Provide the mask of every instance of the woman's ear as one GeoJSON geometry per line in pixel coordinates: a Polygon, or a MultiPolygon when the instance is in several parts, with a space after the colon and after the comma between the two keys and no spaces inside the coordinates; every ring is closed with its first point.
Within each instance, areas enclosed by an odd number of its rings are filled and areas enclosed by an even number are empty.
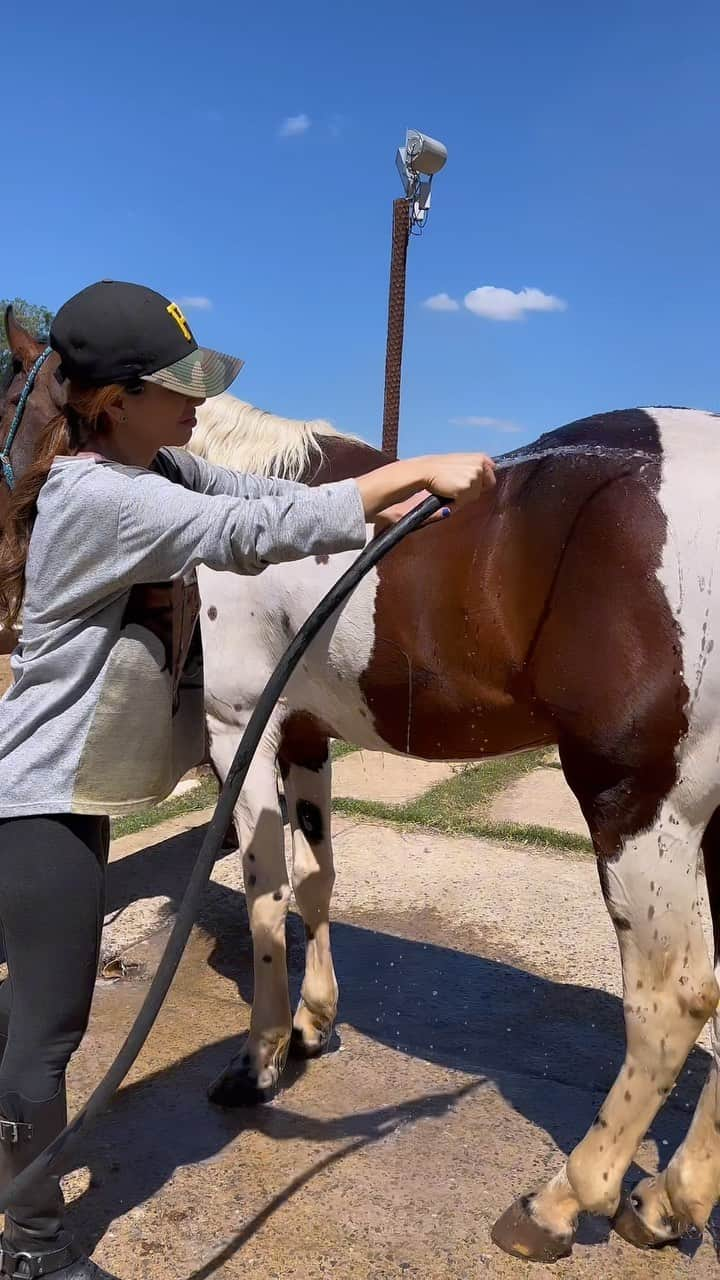
{"type": "Polygon", "coordinates": [[[103,411],[103,414],[109,422],[112,428],[124,423],[127,418],[127,414],[124,401],[124,396],[120,396],[117,401],[106,406],[103,411]]]}

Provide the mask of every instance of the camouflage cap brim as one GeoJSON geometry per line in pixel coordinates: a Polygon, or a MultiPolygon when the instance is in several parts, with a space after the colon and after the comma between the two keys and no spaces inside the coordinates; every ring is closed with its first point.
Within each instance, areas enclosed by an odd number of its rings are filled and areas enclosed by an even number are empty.
{"type": "Polygon", "coordinates": [[[245,361],[207,348],[198,348],[186,356],[169,366],[149,375],[144,376],[142,380],[157,384],[177,393],[190,397],[205,398],[212,397],[226,391],[242,368],[245,361]]]}

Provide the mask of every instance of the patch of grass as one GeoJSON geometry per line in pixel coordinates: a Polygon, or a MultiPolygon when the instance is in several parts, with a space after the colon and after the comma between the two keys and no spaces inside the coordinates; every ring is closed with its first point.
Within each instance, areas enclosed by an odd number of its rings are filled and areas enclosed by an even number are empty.
{"type": "Polygon", "coordinates": [[[545,849],[563,850],[594,855],[594,850],[590,838],[555,828],[548,828],[540,825],[528,824],[477,822],[469,825],[473,828],[468,834],[508,843],[517,843],[545,849]]]}
{"type": "Polygon", "coordinates": [[[331,745],[331,760],[334,761],[355,753],[361,749],[357,746],[338,740],[334,740],[331,745]]]}
{"type": "MultiPolygon", "coordinates": [[[[433,787],[417,798],[403,805],[338,797],[333,800],[333,810],[344,815],[368,819],[403,827],[423,827],[450,835],[463,835],[550,849],[558,849],[581,853],[592,853],[592,845],[588,838],[539,825],[492,821],[485,816],[493,798],[510,784],[537,768],[548,764],[548,752],[543,749],[491,760],[464,769],[453,777],[433,787]]],[[[213,776],[204,777],[199,786],[181,796],[136,814],[114,820],[111,825],[113,838],[136,833],[173,818],[214,806],[219,790],[213,776]]],[[[348,743],[333,743],[332,758],[339,759],[359,750],[348,743]]]]}
{"type": "Polygon", "coordinates": [[[359,801],[338,797],[334,801],[334,807],[343,812],[359,812],[358,806],[367,809],[369,816],[454,831],[465,825],[471,813],[476,818],[478,808],[487,806],[498,792],[543,764],[547,754],[545,750],[537,750],[494,759],[466,768],[451,778],[434,786],[418,797],[401,805],[396,805],[372,801],[359,801]]]}
{"type": "Polygon", "coordinates": [[[493,822],[484,816],[494,796],[509,785],[547,762],[547,751],[540,750],[492,760],[469,768],[432,788],[416,799],[402,805],[337,797],[333,803],[333,810],[344,814],[402,826],[420,826],[451,835],[464,835],[580,852],[593,852],[589,838],[537,825],[493,822]]]}
{"type": "Polygon", "coordinates": [[[179,796],[137,813],[111,820],[111,832],[113,840],[157,825],[167,820],[214,806],[217,800],[218,788],[214,777],[210,776],[202,779],[200,785],[179,796]]]}

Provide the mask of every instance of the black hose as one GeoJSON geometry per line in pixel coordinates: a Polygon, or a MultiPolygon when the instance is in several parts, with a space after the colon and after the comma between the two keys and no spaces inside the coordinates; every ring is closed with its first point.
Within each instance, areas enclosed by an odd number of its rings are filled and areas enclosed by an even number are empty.
{"type": "Polygon", "coordinates": [[[401,539],[418,528],[445,504],[445,500],[433,496],[426,499],[396,524],[386,529],[369,544],[319,603],[290,644],[266,685],[241,740],[221,792],[159,965],[143,1004],[126,1039],[106,1074],[85,1105],[60,1134],[0,1193],[0,1212],[17,1201],[36,1178],[74,1145],[87,1125],[107,1104],[137,1059],[160,1011],[181,959],[191,931],[201,896],[208,882],[233,813],[237,799],[268,721],[287,682],[309,645],[362,579],[401,539]]]}

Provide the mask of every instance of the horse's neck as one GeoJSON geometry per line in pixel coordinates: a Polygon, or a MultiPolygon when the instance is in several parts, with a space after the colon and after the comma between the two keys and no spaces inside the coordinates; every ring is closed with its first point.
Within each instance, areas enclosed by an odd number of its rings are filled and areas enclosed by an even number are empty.
{"type": "Polygon", "coordinates": [[[323,457],[320,465],[313,468],[312,473],[302,477],[305,483],[315,485],[342,480],[366,474],[393,460],[368,444],[339,435],[322,438],[323,457]]]}

